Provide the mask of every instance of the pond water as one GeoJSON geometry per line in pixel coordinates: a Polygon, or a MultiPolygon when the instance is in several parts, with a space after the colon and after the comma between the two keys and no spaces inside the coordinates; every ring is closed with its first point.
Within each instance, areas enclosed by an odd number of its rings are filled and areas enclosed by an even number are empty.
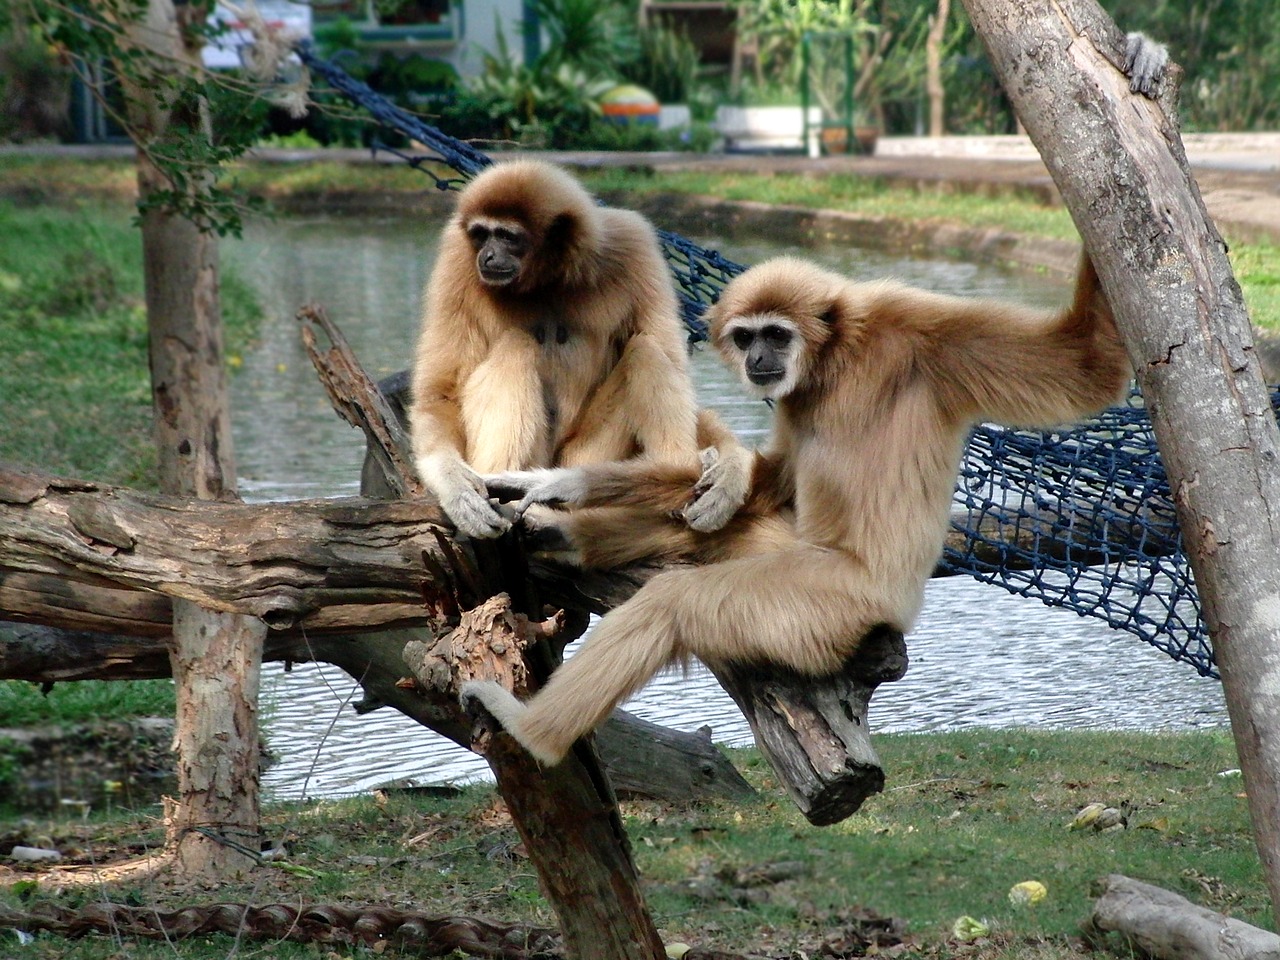
{"type": "MultiPolygon", "coordinates": [[[[412,357],[421,288],[433,254],[440,218],[342,218],[291,218],[253,226],[242,241],[225,243],[223,255],[256,285],[267,314],[260,340],[246,353],[232,383],[236,450],[243,496],[260,501],[357,493],[364,438],[334,415],[300,342],[294,313],[304,302],[319,302],[341,327],[369,373],[377,379],[406,367],[412,357]]],[[[1012,726],[1108,729],[1180,729],[1228,724],[1220,686],[1141,642],[1092,620],[959,577],[931,581],[920,621],[907,641],[911,664],[905,679],[878,689],[869,712],[873,731],[900,732],[1012,726]]],[[[305,664],[286,674],[279,664],[264,665],[262,699],[267,741],[280,759],[263,777],[267,796],[283,799],[351,794],[395,779],[431,784],[487,777],[484,762],[389,709],[359,718],[349,706],[360,697],[354,681],[337,667],[305,664]]],[[[989,295],[1043,305],[1064,303],[1068,290],[1046,279],[959,262],[899,258],[846,247],[814,247],[802,253],[858,279],[890,275],[921,287],[964,295],[989,295]]],[[[652,681],[626,708],[646,719],[686,731],[709,726],[716,741],[741,746],[752,740],[745,720],[707,672],[697,667],[687,676],[675,672],[652,681]]],[[[768,430],[769,410],[746,394],[707,350],[692,358],[701,403],[716,408],[747,443],[761,442],[768,430]]],[[[756,240],[728,242],[694,237],[743,264],[794,251],[756,240]]]]}

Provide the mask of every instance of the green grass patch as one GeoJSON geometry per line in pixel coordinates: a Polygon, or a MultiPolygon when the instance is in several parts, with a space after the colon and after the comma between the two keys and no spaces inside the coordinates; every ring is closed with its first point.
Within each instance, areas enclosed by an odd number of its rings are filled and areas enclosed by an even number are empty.
{"type": "Polygon", "coordinates": [[[0,193],[27,198],[28,202],[39,200],[50,202],[85,196],[128,198],[136,196],[136,167],[131,159],[86,159],[35,155],[7,154],[0,157],[0,193]]]}
{"type": "MultiPolygon", "coordinates": [[[[0,199],[0,311],[0,330],[6,349],[0,353],[0,396],[6,397],[6,416],[0,420],[0,459],[49,471],[149,489],[156,485],[140,234],[132,224],[132,208],[125,205],[94,203],[28,206],[0,199]]],[[[249,286],[224,272],[221,289],[227,345],[242,348],[257,322],[258,311],[249,286]]]]}
{"type": "MultiPolygon", "coordinates": [[[[1094,880],[1116,871],[1171,889],[1203,905],[1270,930],[1270,910],[1238,776],[1221,776],[1237,762],[1226,732],[1161,733],[989,731],[881,736],[875,739],[888,776],[887,790],[842,824],[816,829],[801,818],[755,750],[733,751],[735,760],[761,792],[753,800],[685,808],[643,803],[624,803],[624,818],[657,923],[666,940],[765,956],[815,955],[817,946],[864,910],[901,919],[911,937],[904,957],[1061,960],[1079,954],[1078,925],[1091,909],[1094,880]],[[1128,829],[1103,833],[1068,828],[1077,810],[1095,800],[1127,810],[1128,829]],[[952,923],[963,914],[982,920],[992,928],[992,939],[964,947],[952,941],[952,923]],[[1045,884],[1049,896],[1036,906],[1016,906],[1007,896],[1012,885],[1030,879],[1045,884]],[[780,864],[790,864],[780,882],[752,882],[780,864]]],[[[268,866],[217,891],[217,901],[378,903],[429,912],[551,924],[554,920],[511,822],[489,788],[473,786],[454,799],[395,795],[269,807],[266,835],[291,841],[290,871],[268,866]]],[[[99,861],[161,842],[154,819],[133,814],[134,819],[40,821],[32,828],[99,861]]],[[[46,900],[70,906],[103,898],[167,908],[216,898],[152,884],[76,890],[38,883],[21,901],[16,891],[0,889],[0,904],[30,909],[46,900]]],[[[118,954],[119,946],[105,937],[73,942],[43,936],[28,951],[33,959],[97,960],[118,954]]],[[[129,957],[222,958],[231,939],[210,937],[177,945],[128,943],[129,957]]],[[[273,957],[319,957],[321,948],[272,944],[273,957]]]]}
{"type": "Polygon", "coordinates": [[[23,681],[0,681],[0,727],[28,727],[61,726],[105,720],[155,716],[172,717],[176,708],[172,680],[159,680],[113,681],[89,680],[57,683],[46,693],[36,684],[23,681]]]}
{"type": "Polygon", "coordinates": [[[1261,243],[1247,244],[1232,244],[1229,253],[1233,272],[1241,286],[1250,316],[1255,325],[1269,332],[1280,333],[1280,246],[1261,243]]]}

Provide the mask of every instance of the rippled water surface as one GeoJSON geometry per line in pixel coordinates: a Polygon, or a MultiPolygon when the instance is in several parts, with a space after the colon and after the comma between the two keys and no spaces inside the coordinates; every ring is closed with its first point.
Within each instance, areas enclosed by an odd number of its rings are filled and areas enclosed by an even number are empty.
{"type": "MultiPolygon", "coordinates": [[[[224,256],[255,282],[268,313],[260,342],[247,352],[233,382],[235,438],[243,494],[254,499],[278,499],[357,493],[364,440],[333,413],[300,343],[294,313],[303,302],[318,301],[339,325],[375,379],[407,367],[411,360],[420,295],[440,221],[417,219],[287,219],[257,226],[239,243],[226,243],[224,256]]],[[[1144,729],[1226,725],[1221,687],[1129,636],[1097,622],[960,577],[930,582],[920,623],[907,641],[911,664],[905,679],[878,689],[869,715],[877,731],[947,730],[973,726],[1144,729]]],[[[281,759],[264,777],[267,791],[278,798],[351,794],[397,778],[428,784],[487,776],[484,762],[388,709],[358,718],[349,705],[359,698],[354,681],[335,666],[306,665],[286,674],[277,663],[263,669],[263,704],[268,742],[281,759]]],[[[724,244],[699,239],[745,265],[785,252],[800,252],[858,279],[889,275],[938,292],[996,296],[1044,306],[1065,302],[1067,289],[1046,280],[963,263],[911,260],[842,247],[793,251],[761,242],[724,244]]],[[[687,678],[678,672],[656,679],[627,708],[647,719],[685,730],[710,726],[717,741],[738,745],[751,742],[746,722],[708,673],[696,668],[687,678]]],[[[761,442],[768,429],[768,408],[744,394],[710,352],[697,352],[692,363],[702,403],[716,408],[747,443],[761,442]]]]}

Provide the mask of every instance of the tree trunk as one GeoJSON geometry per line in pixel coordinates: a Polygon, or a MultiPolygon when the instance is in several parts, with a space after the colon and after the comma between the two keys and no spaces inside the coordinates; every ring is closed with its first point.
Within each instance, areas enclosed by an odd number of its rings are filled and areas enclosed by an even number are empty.
{"type": "MultiPolygon", "coordinates": [[[[153,84],[121,65],[131,130],[138,147],[138,179],[149,335],[149,349],[161,491],[176,496],[215,500],[234,495],[236,486],[222,350],[216,234],[155,201],[178,187],[154,164],[150,149],[180,137],[211,137],[204,103],[173,103],[174,92],[162,80],[199,72],[201,38],[184,29],[172,0],[150,0],[144,21],[125,24],[133,43],[155,59],[153,84]]],[[[203,609],[183,599],[174,600],[172,661],[177,701],[178,798],[169,811],[168,838],[179,872],[187,879],[214,880],[247,867],[258,850],[259,792],[257,705],[260,658],[267,627],[255,618],[203,609]]],[[[182,190],[197,199],[209,185],[208,172],[196,168],[182,190]]]]}
{"type": "MultiPolygon", "coordinates": [[[[589,740],[581,743],[559,765],[544,768],[512,739],[480,721],[468,744],[487,760],[547,896],[559,919],[568,954],[578,960],[592,960],[597,957],[624,960],[659,960],[665,953],[646,904],[611,785],[589,740]]],[[[458,618],[454,628],[440,633],[431,641],[412,641],[404,647],[404,660],[424,692],[455,702],[459,683],[473,678],[493,679],[522,692],[538,685],[535,665],[550,667],[545,641],[555,636],[563,625],[563,614],[535,624],[514,609],[510,596],[501,592],[459,612],[447,596],[431,598],[446,619],[458,618]]]]}
{"type": "Polygon", "coordinates": [[[941,137],[945,131],[945,89],[942,78],[941,67],[941,49],[949,16],[950,0],[938,0],[936,13],[931,17],[926,42],[926,89],[930,107],[929,137],[941,137]]]}
{"type": "Polygon", "coordinates": [[[995,69],[1071,211],[1114,307],[1150,411],[1205,618],[1212,636],[1247,791],[1257,844],[1275,908],[1280,913],[1280,686],[1273,681],[1280,673],[1280,437],[1255,351],[1240,289],[1232,274],[1224,244],[1203,206],[1178,134],[1172,69],[1158,103],[1132,93],[1120,68],[1125,40],[1094,0],[1061,0],[1014,4],[1004,0],[964,0],[972,22],[988,47],[995,69]]]}

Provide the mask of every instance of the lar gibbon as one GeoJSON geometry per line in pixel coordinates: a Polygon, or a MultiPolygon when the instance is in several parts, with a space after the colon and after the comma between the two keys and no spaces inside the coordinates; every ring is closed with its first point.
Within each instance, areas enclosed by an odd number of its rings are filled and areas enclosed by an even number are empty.
{"type": "Polygon", "coordinates": [[[476,537],[500,536],[511,524],[490,502],[478,473],[636,459],[697,470],[700,448],[717,448],[716,475],[710,488],[681,508],[686,523],[699,530],[719,529],[741,504],[749,481],[751,456],[713,414],[696,408],[673,281],[651,224],[637,213],[598,206],[574,177],[548,163],[526,160],[494,165],[466,186],[441,239],[439,253],[424,295],[424,311],[413,370],[409,425],[417,470],[459,532],[476,537]]]}
{"type": "MultiPolygon", "coordinates": [[[[757,459],[744,513],[721,532],[698,537],[671,525],[651,528],[634,548],[634,533],[570,511],[564,528],[585,556],[602,552],[613,562],[638,549],[713,562],[659,574],[599,622],[584,644],[526,704],[494,682],[474,681],[462,686],[463,702],[478,701],[537,758],[551,764],[663,666],[695,657],[707,662],[776,665],[811,676],[839,671],[871,628],[884,624],[906,633],[912,626],[944,541],[955,478],[968,431],[976,422],[993,421],[1029,427],[1054,426],[1095,413],[1121,396],[1132,372],[1093,268],[1087,257],[1082,261],[1072,306],[1054,315],[997,302],[941,296],[890,282],[856,283],[797,259],[783,257],[752,268],[730,283],[709,315],[713,340],[723,358],[753,389],[776,403],[772,444],[757,459]]],[[[525,494],[520,509],[539,502],[578,505],[624,501],[671,508],[697,478],[693,472],[626,464],[517,473],[485,478],[491,489],[525,494]]]]}

